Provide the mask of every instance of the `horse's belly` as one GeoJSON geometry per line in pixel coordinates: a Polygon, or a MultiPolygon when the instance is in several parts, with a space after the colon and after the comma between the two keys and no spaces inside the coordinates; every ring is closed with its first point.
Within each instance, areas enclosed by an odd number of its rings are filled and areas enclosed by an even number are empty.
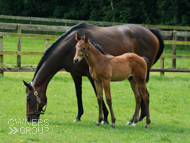
{"type": "Polygon", "coordinates": [[[126,71],[122,72],[120,71],[118,72],[112,73],[112,76],[111,81],[121,81],[127,79],[131,76],[131,72],[130,71],[126,71]]]}

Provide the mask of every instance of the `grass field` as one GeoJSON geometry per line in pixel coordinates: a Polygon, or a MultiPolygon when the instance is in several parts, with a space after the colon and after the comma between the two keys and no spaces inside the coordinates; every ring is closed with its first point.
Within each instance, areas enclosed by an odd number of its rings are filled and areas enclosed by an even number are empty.
{"type": "Polygon", "coordinates": [[[150,95],[150,116],[152,121],[149,129],[144,129],[145,124],[145,120],[136,124],[136,128],[126,124],[133,114],[134,113],[135,103],[134,97],[128,81],[118,82],[111,83],[112,92],[113,106],[116,118],[116,128],[112,129],[109,125],[102,125],[96,128],[95,124],[98,118],[98,104],[93,90],[87,78],[83,76],[83,94],[84,114],[82,117],[80,122],[73,122],[77,114],[77,105],[74,84],[69,73],[65,72],[60,72],[54,76],[49,85],[47,90],[48,104],[46,114],[41,116],[42,123],[38,125],[25,122],[26,102],[25,87],[22,82],[22,80],[31,81],[34,73],[5,73],[4,77],[0,77],[0,142],[56,142],[75,142],[79,143],[88,142],[127,142],[131,143],[156,142],[167,142],[186,143],[190,142],[190,96],[189,92],[190,86],[190,76],[186,73],[166,73],[164,77],[159,76],[159,73],[151,73],[150,80],[148,84],[147,84],[150,95]]]}

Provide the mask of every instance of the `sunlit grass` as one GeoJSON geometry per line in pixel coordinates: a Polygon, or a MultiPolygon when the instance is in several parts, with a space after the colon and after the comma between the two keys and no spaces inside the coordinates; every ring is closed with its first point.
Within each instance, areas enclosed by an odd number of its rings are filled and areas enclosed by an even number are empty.
{"type": "MultiPolygon", "coordinates": [[[[110,125],[101,125],[97,128],[95,124],[98,118],[98,104],[94,92],[90,83],[86,77],[83,77],[83,96],[84,114],[81,119],[81,122],[73,122],[77,114],[77,105],[74,84],[69,73],[61,72],[56,74],[49,84],[47,90],[48,104],[46,114],[41,116],[42,121],[46,120],[48,129],[42,132],[41,127],[37,133],[34,129],[30,132],[25,130],[27,127],[31,129],[35,125],[29,124],[24,125],[22,124],[18,124],[10,119],[18,120],[26,118],[25,114],[26,110],[26,102],[25,87],[22,82],[22,80],[31,81],[34,73],[5,73],[4,77],[0,77],[0,106],[1,104],[0,113],[0,141],[3,142],[79,142],[133,142],[159,142],[190,142],[190,100],[189,96],[190,82],[190,77],[188,73],[165,73],[165,76],[159,76],[159,73],[151,73],[149,82],[147,85],[150,95],[150,116],[152,121],[149,129],[144,129],[145,123],[145,119],[141,122],[137,123],[136,127],[128,126],[125,125],[134,113],[135,103],[134,95],[133,94],[128,81],[116,82],[111,83],[113,106],[116,118],[116,128],[111,130],[110,125]],[[9,134],[11,130],[10,125],[19,129],[23,129],[13,134],[9,134]]],[[[109,122],[111,122],[109,114],[109,122]]]]}

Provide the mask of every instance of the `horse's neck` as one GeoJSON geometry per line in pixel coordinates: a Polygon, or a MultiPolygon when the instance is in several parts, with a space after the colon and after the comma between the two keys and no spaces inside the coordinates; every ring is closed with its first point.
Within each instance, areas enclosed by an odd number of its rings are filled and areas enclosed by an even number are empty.
{"type": "Polygon", "coordinates": [[[47,69],[43,67],[43,68],[39,70],[37,74],[34,78],[32,82],[33,82],[34,86],[40,89],[40,90],[44,90],[45,93],[49,82],[52,78],[58,71],[51,72],[47,70],[45,70],[47,69]]]}
{"type": "Polygon", "coordinates": [[[104,55],[99,51],[91,44],[91,48],[90,51],[86,57],[85,56],[86,61],[90,67],[94,67],[98,62],[98,61],[102,61],[105,57],[105,55],[104,55]]]}
{"type": "MultiPolygon", "coordinates": [[[[46,90],[47,87],[49,82],[52,78],[60,69],[65,68],[65,69],[69,67],[69,62],[62,62],[65,61],[69,61],[69,59],[67,58],[72,57],[67,53],[69,53],[68,50],[70,47],[65,50],[60,51],[58,48],[59,52],[52,53],[52,55],[46,60],[38,71],[33,79],[33,83],[35,87],[39,87],[41,90],[41,88],[46,90]]],[[[57,49],[53,50],[56,51],[56,50],[57,49]]],[[[65,47],[67,46],[66,44],[65,47]]]]}

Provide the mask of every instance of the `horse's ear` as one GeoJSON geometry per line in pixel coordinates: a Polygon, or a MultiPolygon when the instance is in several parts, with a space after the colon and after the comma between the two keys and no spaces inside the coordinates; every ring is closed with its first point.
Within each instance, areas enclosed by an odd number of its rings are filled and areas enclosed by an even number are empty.
{"type": "Polygon", "coordinates": [[[78,33],[76,33],[75,38],[77,41],[81,40],[81,39],[78,33]]]}
{"type": "Polygon", "coordinates": [[[31,90],[32,90],[32,88],[29,83],[28,83],[23,80],[24,85],[27,87],[31,90]]]}
{"type": "Polygon", "coordinates": [[[88,37],[85,33],[84,35],[84,39],[87,44],[88,42],[88,37]]]}

